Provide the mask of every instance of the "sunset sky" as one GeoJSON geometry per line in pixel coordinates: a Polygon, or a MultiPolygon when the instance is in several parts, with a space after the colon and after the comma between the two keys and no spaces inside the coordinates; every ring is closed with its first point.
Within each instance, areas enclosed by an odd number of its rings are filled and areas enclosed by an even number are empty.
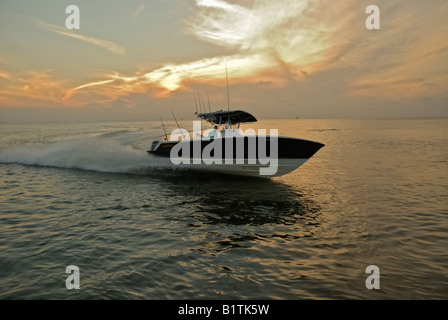
{"type": "Polygon", "coordinates": [[[284,0],[69,0],[0,0],[0,122],[31,121],[135,120],[158,120],[158,113],[169,116],[172,108],[181,118],[193,118],[195,109],[194,90],[205,100],[209,97],[212,110],[227,109],[226,68],[228,73],[231,108],[248,110],[259,118],[296,118],[425,117],[448,116],[448,2],[444,0],[284,0]],[[376,4],[381,10],[381,30],[368,30],[365,25],[367,5],[376,4]],[[68,30],[65,25],[68,5],[77,5],[80,10],[80,30],[68,30]]]}

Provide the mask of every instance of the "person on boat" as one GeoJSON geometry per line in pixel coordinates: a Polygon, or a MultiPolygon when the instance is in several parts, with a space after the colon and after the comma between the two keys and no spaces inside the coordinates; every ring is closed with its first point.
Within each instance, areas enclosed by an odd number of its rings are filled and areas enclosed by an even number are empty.
{"type": "Polygon", "coordinates": [[[213,130],[211,131],[210,132],[208,135],[209,138],[213,139],[218,137],[220,132],[219,133],[218,127],[219,126],[215,125],[213,130]]]}

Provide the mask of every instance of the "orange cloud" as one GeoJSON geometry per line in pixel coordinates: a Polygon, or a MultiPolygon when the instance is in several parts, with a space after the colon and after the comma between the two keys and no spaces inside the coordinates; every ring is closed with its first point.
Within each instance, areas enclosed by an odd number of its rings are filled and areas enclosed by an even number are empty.
{"type": "Polygon", "coordinates": [[[0,78],[6,79],[10,79],[11,78],[11,74],[7,72],[3,71],[0,70],[0,78]]]}
{"type": "Polygon", "coordinates": [[[30,71],[24,75],[17,77],[9,75],[7,84],[0,91],[0,96],[5,103],[11,106],[18,105],[23,105],[25,100],[28,106],[39,105],[58,105],[65,93],[65,81],[61,80],[56,80],[51,77],[48,71],[30,71]]]}

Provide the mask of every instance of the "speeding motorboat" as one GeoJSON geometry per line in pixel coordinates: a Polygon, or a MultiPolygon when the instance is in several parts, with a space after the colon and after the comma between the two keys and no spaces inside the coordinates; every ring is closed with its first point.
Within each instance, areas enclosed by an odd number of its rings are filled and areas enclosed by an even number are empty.
{"type": "Polygon", "coordinates": [[[312,141],[288,137],[278,137],[276,129],[270,129],[270,135],[266,134],[266,130],[258,130],[248,129],[244,131],[240,128],[241,124],[253,123],[258,121],[251,113],[240,110],[231,110],[196,114],[201,121],[195,121],[198,126],[193,125],[193,134],[179,127],[170,135],[169,139],[165,131],[165,140],[153,141],[148,153],[158,157],[170,158],[172,164],[184,168],[188,168],[193,170],[208,171],[226,174],[263,177],[278,177],[289,173],[298,168],[314,155],[324,144],[312,141]],[[206,130],[202,133],[202,119],[211,124],[213,128],[206,130]]]}

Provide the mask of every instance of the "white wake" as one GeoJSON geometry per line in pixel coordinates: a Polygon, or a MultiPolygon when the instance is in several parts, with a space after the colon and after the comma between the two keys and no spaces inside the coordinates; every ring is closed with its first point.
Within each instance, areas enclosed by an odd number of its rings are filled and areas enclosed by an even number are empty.
{"type": "Polygon", "coordinates": [[[14,163],[26,165],[80,169],[102,172],[121,173],[144,173],[162,167],[168,167],[172,166],[171,162],[167,159],[156,158],[151,156],[144,150],[137,150],[127,145],[123,145],[114,140],[98,137],[66,140],[44,145],[21,147],[13,148],[0,151],[0,163],[14,163]]]}

